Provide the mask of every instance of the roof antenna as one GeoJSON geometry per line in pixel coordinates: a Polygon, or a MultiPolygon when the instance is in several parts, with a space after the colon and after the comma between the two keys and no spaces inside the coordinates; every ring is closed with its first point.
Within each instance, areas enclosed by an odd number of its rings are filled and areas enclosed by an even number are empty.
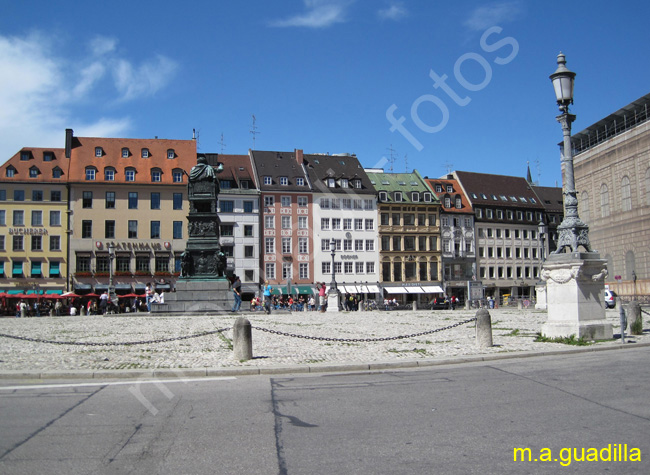
{"type": "Polygon", "coordinates": [[[407,154],[404,155],[405,168],[405,172],[408,173],[409,173],[408,166],[408,161],[407,154]]]}
{"type": "Polygon", "coordinates": [[[453,169],[453,163],[448,162],[444,162],[443,165],[446,169],[447,171],[447,175],[451,174],[453,169]]]}
{"type": "Polygon", "coordinates": [[[393,169],[395,158],[394,154],[395,152],[391,144],[389,148],[387,149],[390,153],[389,166],[390,164],[389,169],[390,173],[393,173],[393,169]]]}
{"type": "Polygon", "coordinates": [[[261,133],[257,131],[256,120],[256,118],[254,114],[252,114],[252,124],[250,132],[253,136],[253,150],[255,150],[256,136],[256,135],[261,133]]]}
{"type": "Polygon", "coordinates": [[[224,141],[224,135],[225,134],[221,133],[221,137],[219,143],[221,147],[221,149],[220,153],[223,154],[223,150],[226,146],[225,142],[224,141]]]}

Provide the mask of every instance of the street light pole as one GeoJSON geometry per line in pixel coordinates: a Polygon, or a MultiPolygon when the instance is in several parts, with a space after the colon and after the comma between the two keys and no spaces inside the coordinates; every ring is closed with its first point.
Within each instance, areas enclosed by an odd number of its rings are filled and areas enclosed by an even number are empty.
{"type": "Polygon", "coordinates": [[[113,243],[108,244],[109,260],[109,279],[108,292],[109,298],[111,302],[114,294],[113,281],[113,261],[115,258],[115,247],[113,243]]]}
{"type": "Polygon", "coordinates": [[[335,257],[336,243],[335,239],[332,238],[330,243],[330,247],[332,260],[332,280],[330,284],[330,292],[332,292],[332,288],[335,292],[337,290],[337,286],[335,277],[336,273],[335,268],[335,257]]]}
{"type": "Polygon", "coordinates": [[[581,221],[578,214],[578,202],[575,188],[573,154],[571,139],[571,125],[577,116],[569,113],[569,105],[573,103],[573,87],[576,74],[567,68],[565,55],[560,53],[557,58],[558,68],[550,77],[553,83],[557,101],[561,114],[555,118],[561,124],[563,132],[563,143],[562,162],[564,170],[564,217],[562,222],[558,227],[558,245],[553,254],[561,254],[565,248],[569,248],[571,252],[576,252],[581,245],[589,252],[594,252],[591,247],[588,235],[588,225],[581,221]]]}

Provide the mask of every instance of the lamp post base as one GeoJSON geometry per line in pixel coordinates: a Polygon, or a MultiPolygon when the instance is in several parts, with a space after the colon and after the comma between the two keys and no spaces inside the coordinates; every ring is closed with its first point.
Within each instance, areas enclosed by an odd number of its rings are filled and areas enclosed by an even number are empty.
{"type": "Polygon", "coordinates": [[[327,312],[340,312],[340,296],[338,290],[334,289],[330,289],[328,293],[327,306],[327,312]]]}

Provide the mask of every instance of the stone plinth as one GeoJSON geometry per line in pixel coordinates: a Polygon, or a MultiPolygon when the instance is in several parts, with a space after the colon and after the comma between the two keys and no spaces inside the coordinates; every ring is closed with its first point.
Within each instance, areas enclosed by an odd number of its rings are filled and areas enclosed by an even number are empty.
{"type": "Polygon", "coordinates": [[[234,298],[230,289],[228,281],[224,279],[214,279],[212,280],[179,280],[176,284],[176,292],[165,293],[165,304],[159,304],[152,303],[151,308],[152,313],[200,315],[204,314],[225,313],[230,312],[234,304],[234,298]]]}
{"type": "Polygon", "coordinates": [[[547,305],[546,284],[543,282],[535,284],[536,300],[535,309],[545,310],[547,309],[547,305]]]}
{"type": "Polygon", "coordinates": [[[338,291],[330,288],[327,295],[327,312],[340,312],[340,295],[338,291]]]}
{"type": "Polygon", "coordinates": [[[603,301],[604,289],[604,280],[607,274],[606,260],[600,258],[599,253],[577,253],[552,255],[545,261],[542,272],[542,279],[546,281],[546,289],[548,320],[542,327],[542,334],[548,337],[568,337],[574,334],[577,338],[596,339],[613,339],[612,325],[605,320],[605,310],[603,301]]]}

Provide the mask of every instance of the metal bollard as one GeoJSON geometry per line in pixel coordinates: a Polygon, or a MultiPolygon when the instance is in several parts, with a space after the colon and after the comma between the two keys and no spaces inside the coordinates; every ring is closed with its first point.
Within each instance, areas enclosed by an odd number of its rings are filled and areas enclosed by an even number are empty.
{"type": "Polygon", "coordinates": [[[237,318],[233,327],[233,350],[234,358],[240,361],[245,361],[253,358],[252,343],[252,329],[250,321],[243,317],[237,318]]]}
{"type": "Polygon", "coordinates": [[[622,303],[619,298],[619,309],[620,327],[621,343],[626,343],[625,338],[625,332],[627,325],[627,321],[625,311],[623,307],[622,303]]]}
{"type": "Polygon", "coordinates": [[[478,347],[483,348],[490,347],[494,346],[493,345],[491,322],[491,315],[487,309],[479,309],[476,314],[476,339],[478,347]]]}

